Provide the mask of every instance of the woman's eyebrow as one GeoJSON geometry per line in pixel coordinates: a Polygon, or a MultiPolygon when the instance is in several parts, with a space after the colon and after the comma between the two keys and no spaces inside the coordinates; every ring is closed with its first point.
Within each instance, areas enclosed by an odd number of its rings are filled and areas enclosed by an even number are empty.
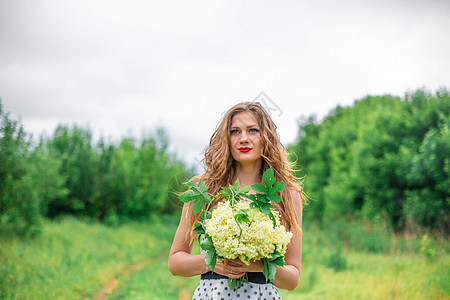
{"type": "Polygon", "coordinates": [[[259,128],[258,124],[251,124],[253,125],[244,126],[240,127],[242,126],[231,126],[230,129],[239,129],[243,127],[248,128],[255,128],[255,127],[259,128]]]}
{"type": "MultiPolygon", "coordinates": [[[[247,126],[245,127],[247,128],[256,127],[260,127],[259,126],[258,124],[251,124],[247,126]]],[[[236,126],[232,126],[229,128],[241,128],[241,126],[240,126],[234,125],[236,126]]]]}

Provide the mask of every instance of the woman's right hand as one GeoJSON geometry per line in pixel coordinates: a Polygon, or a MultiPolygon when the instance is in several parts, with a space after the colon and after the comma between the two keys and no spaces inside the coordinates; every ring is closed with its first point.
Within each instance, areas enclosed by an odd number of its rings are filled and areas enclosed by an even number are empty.
{"type": "MultiPolygon", "coordinates": [[[[221,261],[217,260],[215,267],[213,272],[230,278],[235,279],[242,277],[247,272],[238,271],[234,270],[233,265],[234,267],[234,263],[232,261],[225,259],[223,264],[221,261]]],[[[208,271],[211,271],[211,268],[208,268],[208,271]]]]}

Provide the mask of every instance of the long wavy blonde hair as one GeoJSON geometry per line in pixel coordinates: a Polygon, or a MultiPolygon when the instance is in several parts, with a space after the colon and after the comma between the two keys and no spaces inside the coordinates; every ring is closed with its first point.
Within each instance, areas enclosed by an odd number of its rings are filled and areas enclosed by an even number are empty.
{"type": "MultiPolygon", "coordinates": [[[[203,160],[206,170],[204,174],[192,179],[195,181],[203,180],[209,193],[214,194],[218,194],[222,186],[228,186],[236,181],[235,174],[235,169],[236,163],[231,154],[230,147],[230,139],[231,123],[234,116],[239,113],[244,112],[249,112],[253,113],[259,123],[261,139],[262,139],[262,151],[261,155],[263,159],[260,173],[261,179],[264,172],[272,166],[276,180],[288,183],[285,189],[279,194],[283,200],[280,204],[272,203],[281,214],[282,222],[288,230],[301,235],[301,224],[298,224],[292,197],[290,191],[294,190],[299,193],[303,203],[303,196],[302,187],[297,183],[299,179],[292,174],[293,168],[293,164],[288,161],[288,153],[282,144],[276,130],[276,126],[267,112],[258,102],[243,102],[234,106],[229,110],[225,114],[221,120],[211,138],[203,160]]],[[[187,217],[192,230],[199,218],[199,214],[193,214],[192,203],[190,203],[190,208],[187,217]]],[[[196,234],[191,231],[187,237],[191,243],[195,240],[196,234]]],[[[211,205],[214,207],[220,199],[218,199],[211,205]]]]}

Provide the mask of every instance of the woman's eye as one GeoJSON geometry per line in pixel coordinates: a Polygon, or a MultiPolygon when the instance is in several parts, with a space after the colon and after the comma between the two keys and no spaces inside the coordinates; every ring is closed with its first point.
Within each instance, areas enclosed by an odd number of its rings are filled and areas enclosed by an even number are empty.
{"type": "Polygon", "coordinates": [[[259,132],[259,130],[255,128],[253,128],[248,131],[252,132],[259,132]]]}
{"type": "Polygon", "coordinates": [[[236,128],[235,130],[231,130],[231,134],[235,134],[239,132],[238,131],[236,128]]]}

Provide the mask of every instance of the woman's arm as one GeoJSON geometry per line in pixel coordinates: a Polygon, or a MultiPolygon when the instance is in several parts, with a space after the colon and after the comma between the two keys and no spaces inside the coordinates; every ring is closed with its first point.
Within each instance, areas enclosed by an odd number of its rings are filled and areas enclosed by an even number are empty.
{"type": "Polygon", "coordinates": [[[187,215],[189,208],[189,204],[184,204],[181,217],[180,222],[175,235],[169,255],[168,267],[171,273],[174,275],[189,277],[202,274],[207,271],[204,254],[196,255],[191,254],[193,245],[189,245],[189,243],[186,239],[186,235],[189,230],[187,215]]]}
{"type": "MultiPolygon", "coordinates": [[[[283,289],[292,290],[296,288],[299,282],[301,269],[301,257],[302,253],[301,242],[301,233],[297,233],[288,246],[285,256],[286,265],[283,267],[278,266],[277,270],[273,284],[278,287],[283,289]]],[[[291,195],[297,217],[297,221],[300,227],[302,226],[302,204],[300,195],[297,191],[292,191],[291,195]]]]}
{"type": "MultiPolygon", "coordinates": [[[[184,204],[181,218],[169,255],[168,268],[173,275],[188,277],[204,274],[212,269],[206,267],[205,254],[196,255],[192,255],[192,246],[186,240],[186,234],[189,230],[188,220],[186,218],[188,210],[190,209],[188,204],[184,204]]],[[[225,260],[225,265],[218,260],[213,273],[224,275],[230,278],[241,278],[245,273],[246,271],[232,270],[228,260],[225,260]]]]}

